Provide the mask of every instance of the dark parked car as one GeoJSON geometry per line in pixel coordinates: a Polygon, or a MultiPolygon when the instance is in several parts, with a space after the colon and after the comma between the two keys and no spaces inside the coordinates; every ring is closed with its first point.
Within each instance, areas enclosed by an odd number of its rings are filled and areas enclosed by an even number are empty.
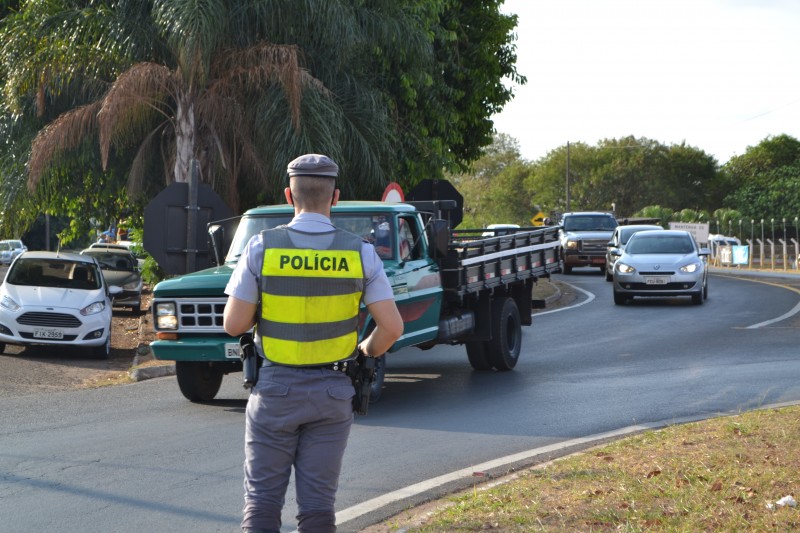
{"type": "Polygon", "coordinates": [[[141,313],[141,298],[143,283],[137,260],[131,253],[123,249],[104,247],[91,247],[82,251],[81,254],[95,258],[108,285],[120,287],[122,291],[113,298],[113,306],[128,307],[135,313],[141,313]]]}

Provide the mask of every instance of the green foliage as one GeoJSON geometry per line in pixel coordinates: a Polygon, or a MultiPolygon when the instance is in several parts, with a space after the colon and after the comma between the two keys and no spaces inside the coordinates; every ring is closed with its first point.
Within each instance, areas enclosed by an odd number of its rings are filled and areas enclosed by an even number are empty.
{"type": "Polygon", "coordinates": [[[666,229],[669,225],[669,222],[674,220],[675,211],[674,210],[656,205],[647,206],[632,215],[635,217],[650,218],[655,218],[659,219],[659,224],[666,229]]]}
{"type": "Polygon", "coordinates": [[[715,159],[700,150],[683,144],[667,146],[646,138],[625,137],[621,139],[604,139],[596,147],[580,143],[552,151],[536,163],[526,184],[529,190],[536,191],[536,201],[551,211],[563,211],[567,209],[566,194],[566,166],[569,157],[569,189],[571,210],[610,210],[613,206],[620,217],[627,217],[648,205],[658,204],[670,206],[674,209],[687,206],[707,210],[715,208],[713,191],[717,191],[715,159]]]}
{"type": "Polygon", "coordinates": [[[494,142],[483,151],[483,156],[474,162],[469,172],[456,174],[449,177],[455,186],[464,197],[465,212],[461,227],[468,228],[480,228],[492,223],[515,223],[525,227],[531,225],[530,218],[539,210],[531,204],[533,199],[525,188],[525,183],[530,171],[530,165],[519,159],[519,150],[517,142],[506,134],[495,135],[494,142]]]}
{"type": "Polygon", "coordinates": [[[768,137],[756,146],[748,148],[744,155],[735,157],[721,170],[727,178],[732,191],[725,199],[726,205],[740,212],[745,219],[793,219],[800,214],[800,141],[786,135],[768,137]]]}
{"type": "Polygon", "coordinates": [[[761,141],[758,145],[748,147],[743,155],[732,157],[724,166],[722,170],[734,190],[749,184],[757,184],[768,185],[770,180],[769,172],[782,167],[797,167],[800,162],[800,141],[790,136],[784,134],[776,136],[770,136],[761,141]]]}
{"type": "Polygon", "coordinates": [[[165,278],[165,274],[153,257],[149,255],[142,245],[143,239],[143,231],[138,227],[129,227],[129,232],[128,239],[134,243],[131,247],[131,251],[136,257],[144,260],[141,266],[141,272],[144,283],[152,287],[160,281],[165,278]]]}
{"type": "Polygon", "coordinates": [[[182,180],[187,156],[180,139],[195,139],[187,155],[201,161],[203,181],[212,185],[236,212],[260,203],[280,202],[286,163],[302,152],[326,152],[341,164],[343,198],[378,198],[388,181],[398,181],[408,189],[423,178],[440,177],[444,168],[464,168],[490,140],[492,116],[512,97],[502,78],[524,83],[516,72],[513,33],[516,17],[500,14],[501,0],[477,3],[454,0],[378,0],[368,3],[280,0],[265,2],[219,0],[143,2],[53,0],[21,3],[18,11],[5,11],[0,30],[0,75],[5,96],[0,121],[6,122],[6,143],[16,149],[0,156],[4,209],[22,214],[20,225],[31,222],[41,212],[78,217],[60,237],[75,240],[90,230],[89,219],[111,220],[124,200],[126,210],[142,215],[140,207],[174,179],[182,180]],[[302,96],[293,91],[302,84],[288,83],[289,57],[296,52],[300,62],[293,66],[307,84],[302,96]],[[27,169],[33,169],[29,183],[35,197],[27,206],[24,187],[27,169]],[[44,133],[34,151],[30,145],[37,132],[44,133]],[[195,127],[191,135],[179,129],[192,121],[195,127]]]}

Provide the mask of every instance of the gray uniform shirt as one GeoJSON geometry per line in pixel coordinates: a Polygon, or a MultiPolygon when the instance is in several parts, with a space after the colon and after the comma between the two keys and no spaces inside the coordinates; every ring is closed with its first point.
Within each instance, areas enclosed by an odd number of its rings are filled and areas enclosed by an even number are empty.
{"type": "MultiPolygon", "coordinates": [[[[264,250],[261,234],[259,233],[251,238],[244,250],[225,289],[226,294],[249,303],[258,304],[260,296],[259,282],[264,250]]],[[[362,244],[361,255],[365,278],[363,301],[366,305],[379,301],[393,298],[393,291],[383,268],[383,264],[372,245],[366,242],[362,244]]],[[[330,220],[323,215],[314,213],[303,213],[294,217],[288,227],[307,233],[320,233],[333,231],[334,226],[330,220]]],[[[294,244],[299,248],[320,249],[325,248],[333,238],[321,240],[318,236],[290,233],[294,244]]],[[[259,335],[254,337],[259,353],[263,357],[259,335]]]]}

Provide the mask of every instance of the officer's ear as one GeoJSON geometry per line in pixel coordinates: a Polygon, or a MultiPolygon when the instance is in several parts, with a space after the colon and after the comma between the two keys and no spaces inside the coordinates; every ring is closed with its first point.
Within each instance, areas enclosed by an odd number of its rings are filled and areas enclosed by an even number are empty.
{"type": "Polygon", "coordinates": [[[294,204],[290,187],[286,187],[284,190],[285,197],[287,201],[288,204],[293,205],[295,205],[294,204]]]}
{"type": "Polygon", "coordinates": [[[333,193],[332,199],[331,206],[335,206],[338,202],[339,201],[340,191],[339,189],[335,189],[333,193]]]}

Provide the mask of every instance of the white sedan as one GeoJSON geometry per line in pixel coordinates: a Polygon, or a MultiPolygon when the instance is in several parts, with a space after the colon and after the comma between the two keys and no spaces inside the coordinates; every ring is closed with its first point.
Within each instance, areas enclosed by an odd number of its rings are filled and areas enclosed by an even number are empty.
{"type": "Polygon", "coordinates": [[[122,290],[118,287],[108,287],[95,260],[88,256],[67,253],[35,251],[22,253],[11,266],[0,288],[0,353],[5,350],[5,344],[22,345],[61,345],[87,347],[98,358],[109,358],[110,352],[112,310],[111,297],[122,290]]]}

